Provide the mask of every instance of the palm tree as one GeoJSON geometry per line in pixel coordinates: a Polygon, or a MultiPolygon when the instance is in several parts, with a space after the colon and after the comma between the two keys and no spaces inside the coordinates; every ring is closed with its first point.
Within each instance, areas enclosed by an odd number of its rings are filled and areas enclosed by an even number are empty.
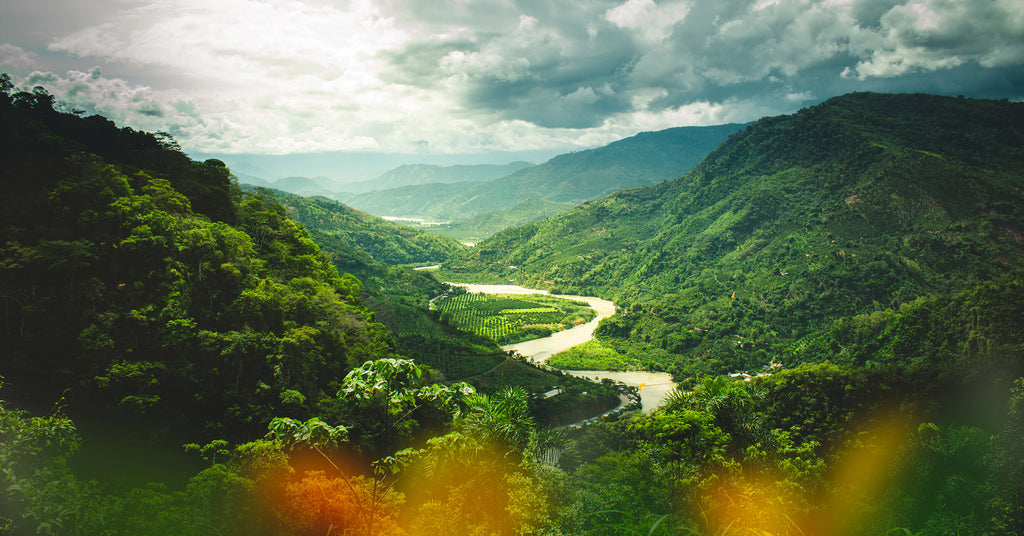
{"type": "Polygon", "coordinates": [[[672,393],[666,406],[687,408],[713,415],[716,426],[731,435],[735,447],[741,450],[760,441],[765,441],[769,436],[765,425],[761,402],[765,395],[764,389],[752,383],[736,381],[724,376],[720,375],[703,379],[692,391],[672,393]]]}

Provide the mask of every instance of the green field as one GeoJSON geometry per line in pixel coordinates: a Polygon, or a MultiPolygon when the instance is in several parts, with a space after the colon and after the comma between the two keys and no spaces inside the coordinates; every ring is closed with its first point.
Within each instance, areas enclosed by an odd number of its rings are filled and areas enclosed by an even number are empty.
{"type": "Polygon", "coordinates": [[[528,296],[512,295],[460,294],[439,299],[432,306],[440,312],[442,320],[454,326],[489,338],[501,344],[509,344],[537,338],[584,323],[594,317],[596,313],[584,303],[570,300],[537,294],[528,296]]]}

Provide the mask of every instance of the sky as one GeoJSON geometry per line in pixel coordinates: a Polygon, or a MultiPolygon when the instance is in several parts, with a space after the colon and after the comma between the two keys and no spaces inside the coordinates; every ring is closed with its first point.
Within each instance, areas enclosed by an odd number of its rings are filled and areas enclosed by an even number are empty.
{"type": "Polygon", "coordinates": [[[20,87],[43,86],[69,107],[103,115],[123,126],[171,133],[186,152],[208,154],[284,155],[302,153],[401,154],[437,158],[447,155],[549,154],[602,145],[640,132],[682,126],[746,122],[768,115],[786,114],[851,91],[920,92],[1018,100],[1024,99],[1024,0],[680,0],[349,0],[0,0],[0,67],[20,87]]]}

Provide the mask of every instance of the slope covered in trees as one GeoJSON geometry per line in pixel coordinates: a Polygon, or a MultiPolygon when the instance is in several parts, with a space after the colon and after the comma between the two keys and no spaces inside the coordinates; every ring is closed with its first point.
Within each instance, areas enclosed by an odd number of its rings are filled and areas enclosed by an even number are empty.
{"type": "Polygon", "coordinates": [[[520,202],[509,208],[497,210],[476,215],[467,219],[434,225],[424,229],[428,232],[439,234],[474,244],[506,228],[524,225],[530,222],[555,216],[574,207],[574,203],[549,201],[541,199],[531,198],[520,202]]]}
{"type": "Polygon", "coordinates": [[[915,95],[854,94],[833,99],[793,115],[762,119],[731,138],[688,175],[655,186],[626,190],[581,206],[561,216],[505,231],[480,244],[463,259],[446,266],[448,277],[488,276],[572,292],[596,292],[615,300],[623,313],[607,321],[598,332],[624,352],[633,350],[648,366],[671,367],[684,360],[716,373],[765,365],[783,348],[841,318],[898,308],[919,298],[930,299],[962,291],[999,277],[1019,278],[1024,261],[1024,208],[1020,202],[1024,179],[1024,104],[915,95]]]}
{"type": "Polygon", "coordinates": [[[580,464],[563,482],[559,526],[569,534],[1015,534],[1024,529],[1022,414],[1024,361],[1023,239],[1024,205],[1024,106],[1018,103],[965,100],[919,95],[854,94],[834,99],[791,116],[762,119],[721,146],[690,174],[664,184],[619,192],[552,219],[501,232],[446,269],[446,277],[509,280],[577,292],[592,292],[617,300],[621,313],[601,324],[598,343],[566,357],[574,363],[623,363],[672,370],[684,387],[657,413],[591,427],[579,440],[580,464]],[[748,382],[730,380],[721,373],[747,369],[756,377],[748,382]]]}
{"type": "Polygon", "coordinates": [[[275,190],[274,195],[285,207],[291,217],[308,229],[319,245],[337,242],[360,248],[376,261],[391,265],[424,265],[440,263],[464,251],[465,247],[453,239],[423,232],[403,225],[396,224],[322,197],[304,197],[275,190]]]}
{"type": "Polygon", "coordinates": [[[341,275],[303,229],[288,218],[281,205],[241,193],[220,161],[192,162],[164,138],[117,127],[103,119],[56,112],[44,91],[10,93],[6,87],[0,105],[2,144],[15,149],[0,174],[5,185],[0,273],[4,359],[0,373],[8,380],[8,399],[30,408],[53,404],[64,391],[70,413],[88,421],[114,418],[136,423],[145,433],[232,437],[261,429],[280,410],[300,417],[317,408],[340,376],[367,360],[392,356],[393,338],[359,300],[360,282],[350,275],[341,275]]]}

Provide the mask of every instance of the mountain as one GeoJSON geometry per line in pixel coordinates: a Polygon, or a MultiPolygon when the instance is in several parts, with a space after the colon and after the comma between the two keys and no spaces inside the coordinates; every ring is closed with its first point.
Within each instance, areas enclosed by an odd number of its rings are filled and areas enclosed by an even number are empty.
{"type": "Polygon", "coordinates": [[[540,219],[546,218],[560,214],[574,207],[574,203],[562,203],[534,198],[524,200],[512,207],[479,214],[468,219],[427,227],[425,231],[447,236],[463,241],[475,243],[504,229],[521,225],[540,219]]]}
{"type": "Polygon", "coordinates": [[[118,127],[100,116],[82,118],[55,110],[53,98],[41,91],[9,94],[6,86],[0,96],[0,144],[10,151],[0,172],[5,191],[0,204],[0,346],[0,379],[5,399],[27,408],[51,407],[56,401],[91,434],[94,455],[109,440],[108,460],[148,442],[245,438],[262,436],[271,417],[326,411],[321,404],[337,392],[337,380],[366,361],[394,356],[394,339],[360,299],[361,283],[351,275],[341,274],[309,236],[273,200],[242,193],[221,160],[193,162],[168,137],[118,127]]]}
{"type": "Polygon", "coordinates": [[[357,193],[398,188],[405,186],[462,182],[479,182],[488,181],[503,177],[534,164],[522,160],[503,165],[493,165],[489,164],[445,166],[421,164],[413,164],[403,165],[390,170],[371,180],[344,184],[345,192],[357,193]]]}
{"type": "Polygon", "coordinates": [[[918,299],[936,299],[1002,277],[1019,280],[1024,260],[1024,167],[1024,104],[920,95],[856,94],[838,97],[790,116],[763,118],[731,137],[686,176],[652,186],[628,189],[588,203],[560,216],[504,231],[479,244],[465,258],[445,266],[448,280],[486,277],[578,293],[589,292],[615,299],[622,313],[600,326],[604,340],[651,367],[679,367],[685,362],[716,372],[761,367],[793,342],[827,327],[838,319],[893,309],[918,299]]]}
{"type": "Polygon", "coordinates": [[[730,124],[708,127],[681,127],[655,132],[644,132],[599,148],[560,155],[543,164],[522,169],[506,177],[482,183],[428,184],[339,197],[347,204],[374,214],[392,216],[421,217],[444,220],[464,219],[479,214],[508,208],[524,200],[534,198],[556,202],[577,204],[627,187],[651,184],[681,175],[690,169],[731,134],[741,129],[744,125],[730,124]]]}
{"type": "Polygon", "coordinates": [[[300,195],[320,195],[328,192],[333,186],[332,182],[328,179],[322,178],[311,178],[299,176],[291,176],[278,179],[271,182],[270,187],[300,195]]]}
{"type": "MultiPolygon", "coordinates": [[[[343,239],[316,244],[269,190],[241,191],[222,160],[188,160],[167,136],[117,128],[108,120],[58,112],[45,89],[15,92],[7,74],[0,75],[0,143],[5,149],[0,206],[0,520],[5,534],[475,534],[1021,534],[1024,530],[1024,324],[1021,104],[915,96],[849,95],[791,116],[764,119],[723,145],[692,173],[672,182],[617,193],[544,222],[505,231],[456,265],[465,275],[573,285],[620,297],[621,314],[600,326],[600,352],[671,369],[684,384],[655,412],[623,411],[564,433],[538,427],[616,390],[610,379],[597,386],[539,369],[436,321],[420,306],[438,282],[431,274],[385,265],[343,239]],[[768,361],[787,363],[747,381],[695,374],[768,361]],[[336,268],[342,264],[371,273],[367,286],[336,268]],[[470,380],[492,394],[473,393],[453,377],[470,380]],[[431,368],[399,357],[407,349],[431,368]],[[394,341],[380,322],[398,325],[394,341]],[[529,273],[507,266],[515,255],[529,273]]],[[[293,215],[371,237],[380,223],[321,200],[288,199],[293,215]]]]}
{"type": "Polygon", "coordinates": [[[311,178],[299,176],[293,176],[285,177],[274,180],[269,180],[259,177],[243,174],[236,174],[239,182],[253,187],[270,188],[302,196],[329,195],[334,186],[331,180],[323,177],[311,178]]]}

